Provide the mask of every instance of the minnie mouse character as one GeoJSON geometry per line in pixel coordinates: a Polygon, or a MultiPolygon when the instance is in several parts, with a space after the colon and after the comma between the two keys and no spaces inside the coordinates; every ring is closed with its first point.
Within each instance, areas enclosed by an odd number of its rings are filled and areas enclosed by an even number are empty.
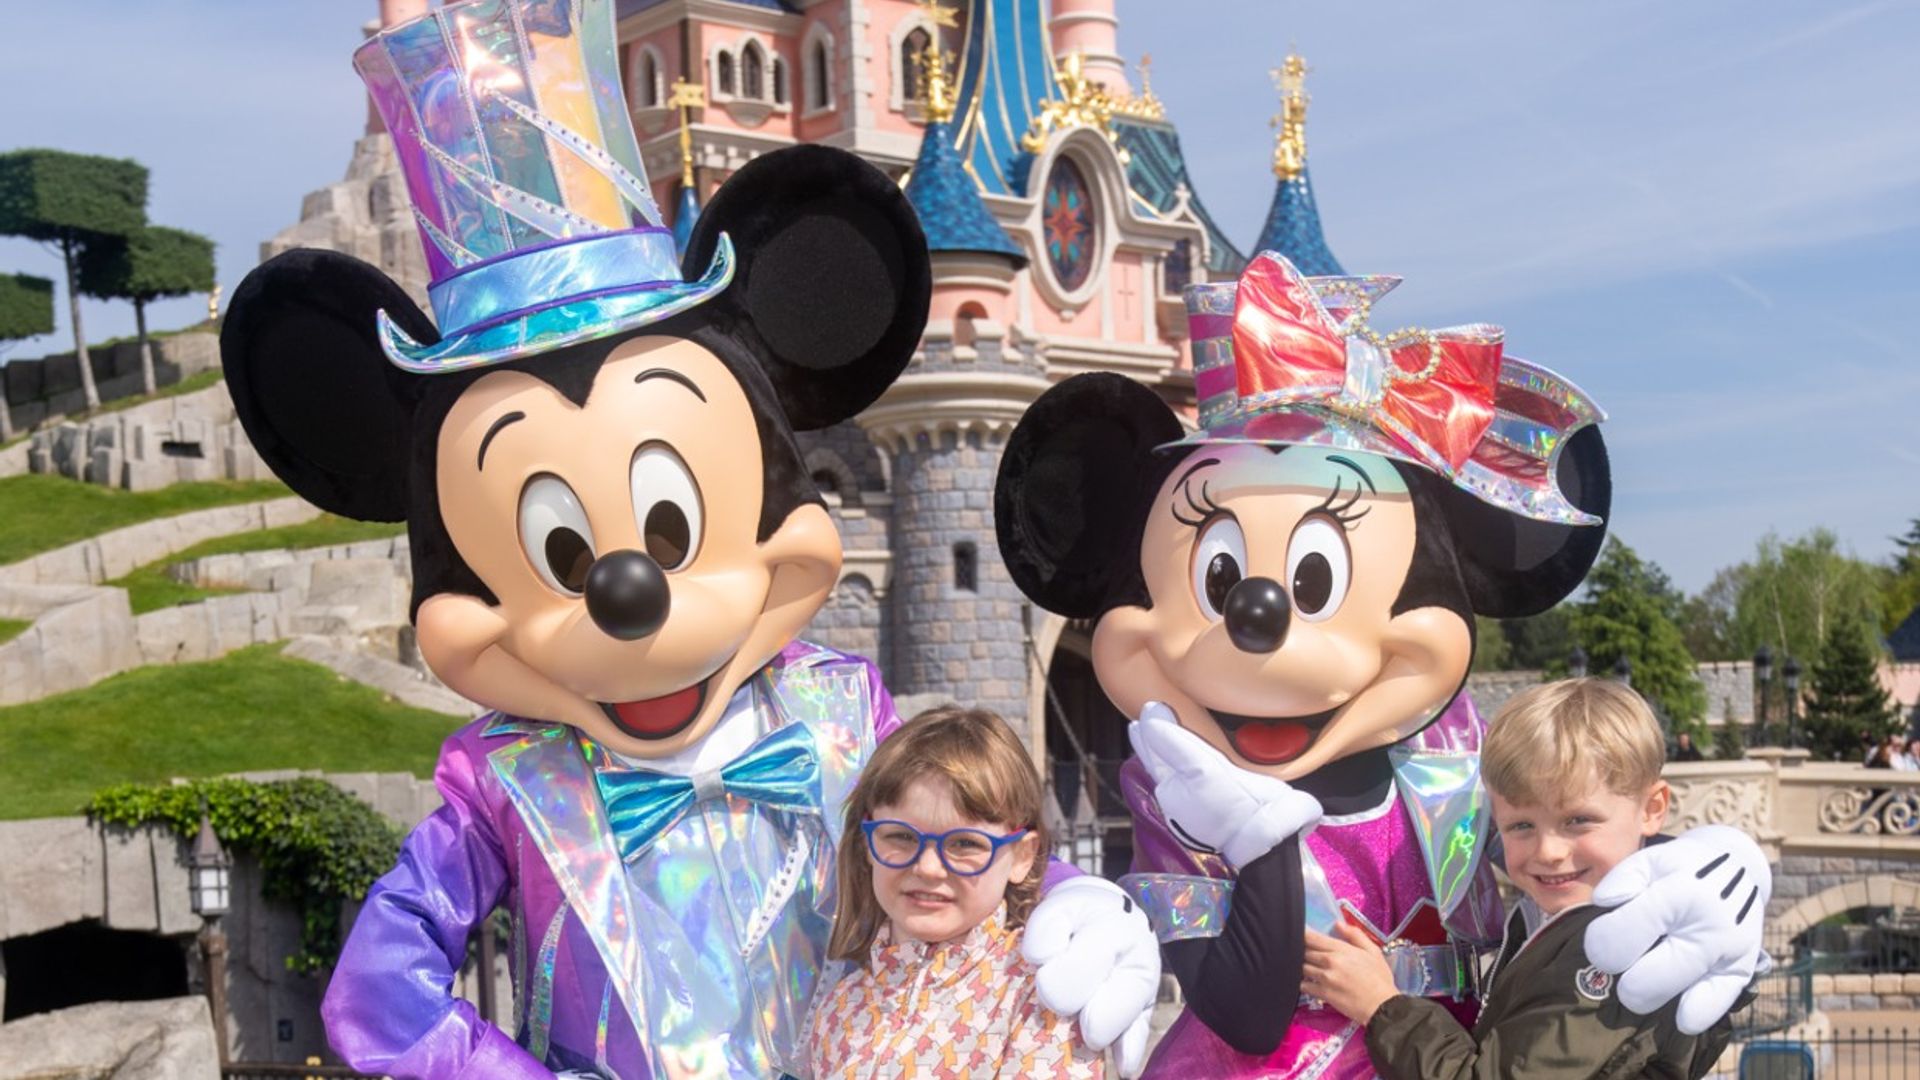
{"type": "MultiPolygon", "coordinates": [[[[1371,1076],[1354,1024],[1299,993],[1304,929],[1354,923],[1387,948],[1403,992],[1445,998],[1470,1023],[1480,950],[1497,942],[1501,924],[1476,755],[1481,724],[1461,690],[1474,652],[1475,614],[1510,618],[1542,612],[1577,587],[1601,547],[1611,481],[1594,403],[1554,373],[1504,355],[1497,326],[1379,334],[1367,326],[1372,304],[1398,281],[1386,278],[1307,279],[1273,253],[1257,256],[1239,281],[1189,289],[1200,429],[1189,434],[1159,395],[1122,377],[1095,373],[1067,379],[1036,401],[1010,438],[997,483],[996,522],[1003,556],[1017,583],[1044,608],[1093,621],[1092,663],[1103,690],[1128,715],[1135,754],[1121,772],[1136,827],[1135,874],[1124,881],[1150,911],[1189,1006],[1149,1062],[1148,1076],[1371,1076]]],[[[1619,988],[1629,1005],[1648,1012],[1685,988],[1680,1022],[1701,1029],[1724,1013],[1760,963],[1758,915],[1740,909],[1749,888],[1720,890],[1742,876],[1765,892],[1771,877],[1758,846],[1734,830],[1709,828],[1635,855],[1595,895],[1601,903],[1640,896],[1595,923],[1594,959],[1630,969],[1619,988]]]]}
{"type": "MultiPolygon", "coordinates": [[[[378,270],[340,254],[296,250],[260,266],[237,290],[221,339],[229,387],[248,435],[275,472],[310,502],[355,519],[408,522],[414,576],[413,616],[422,655],[448,686],[496,711],[447,739],[435,775],[446,803],[407,837],[398,866],[371,889],[333,975],[324,1007],[331,1042],[358,1069],[400,1077],[548,1077],[558,1070],[617,1078],[771,1076],[804,1059],[799,1039],[834,915],[832,863],[845,795],[874,747],[899,721],[871,663],[795,640],[836,584],[842,547],[793,437],[851,416],[876,398],[908,363],[924,323],[931,281],[925,240],[899,186],[849,153],[806,145],[766,155],[738,171],[713,198],[680,262],[643,179],[615,68],[612,4],[489,0],[450,4],[370,39],[355,59],[395,140],[429,258],[433,322],[378,270]],[[501,903],[514,914],[515,1035],[507,1035],[450,993],[470,936],[501,903]]],[[[1141,913],[1110,883],[1072,878],[1042,901],[1059,939],[1096,928],[1103,948],[1068,948],[1054,978],[1085,993],[1064,1005],[1104,1044],[1144,1013],[1158,975],[1157,947],[1141,913]]]]}

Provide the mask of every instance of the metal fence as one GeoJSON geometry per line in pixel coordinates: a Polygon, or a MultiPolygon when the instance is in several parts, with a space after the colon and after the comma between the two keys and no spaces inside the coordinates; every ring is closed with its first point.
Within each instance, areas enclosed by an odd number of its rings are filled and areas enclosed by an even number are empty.
{"type": "Polygon", "coordinates": [[[1851,1031],[1808,1038],[1755,1040],[1739,1046],[1735,1077],[1747,1080],[1920,1080],[1920,1030],[1897,1028],[1851,1030],[1851,1031]]]}

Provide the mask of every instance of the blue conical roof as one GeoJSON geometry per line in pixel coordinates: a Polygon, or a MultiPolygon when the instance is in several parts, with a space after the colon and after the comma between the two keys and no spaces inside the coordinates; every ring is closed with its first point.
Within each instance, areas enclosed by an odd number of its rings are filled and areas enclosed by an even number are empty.
{"type": "Polygon", "coordinates": [[[1338,276],[1346,273],[1328,247],[1323,234],[1309,172],[1303,167],[1297,177],[1280,180],[1266,222],[1253,251],[1275,251],[1286,257],[1304,274],[1310,276],[1338,276]]]}
{"type": "Polygon", "coordinates": [[[918,214],[930,251],[980,252],[1004,255],[1023,265],[1027,260],[1018,246],[985,207],[972,176],[964,169],[954,148],[949,122],[937,121],[927,123],[920,151],[904,192],[918,214]]]}
{"type": "Polygon", "coordinates": [[[676,202],[672,233],[677,251],[684,255],[700,210],[696,194],[692,187],[682,185],[676,202]]]}

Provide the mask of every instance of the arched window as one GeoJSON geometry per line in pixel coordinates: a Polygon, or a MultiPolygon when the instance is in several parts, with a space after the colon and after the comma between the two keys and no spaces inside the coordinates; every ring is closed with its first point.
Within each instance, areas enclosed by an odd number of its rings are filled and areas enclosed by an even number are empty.
{"type": "Polygon", "coordinates": [[[832,107],[830,57],[827,43],[823,40],[816,40],[811,47],[808,80],[809,105],[822,109],[832,107]]]}
{"type": "Polygon", "coordinates": [[[658,63],[651,50],[643,50],[641,54],[635,94],[636,103],[643,108],[653,108],[659,105],[658,63]]]}
{"type": "Polygon", "coordinates": [[[759,46],[754,42],[749,42],[743,51],[741,59],[741,96],[751,99],[761,100],[767,97],[764,85],[764,58],[759,46]]]}
{"type": "Polygon", "coordinates": [[[907,35],[901,44],[900,75],[903,81],[901,98],[906,101],[922,101],[925,94],[924,77],[922,68],[925,52],[931,43],[931,38],[925,28],[916,28],[907,35]]]}
{"type": "Polygon", "coordinates": [[[783,106],[787,104],[786,67],[785,62],[780,57],[776,56],[771,59],[770,70],[770,80],[773,100],[775,104],[783,106]]]}
{"type": "Polygon", "coordinates": [[[716,60],[716,73],[717,93],[733,96],[736,87],[734,58],[731,53],[724,50],[718,53],[716,60]]]}
{"type": "Polygon", "coordinates": [[[973,346],[977,339],[977,321],[986,318],[986,311],[983,305],[977,302],[969,301],[961,306],[956,313],[954,321],[953,341],[956,346],[973,346]]]}

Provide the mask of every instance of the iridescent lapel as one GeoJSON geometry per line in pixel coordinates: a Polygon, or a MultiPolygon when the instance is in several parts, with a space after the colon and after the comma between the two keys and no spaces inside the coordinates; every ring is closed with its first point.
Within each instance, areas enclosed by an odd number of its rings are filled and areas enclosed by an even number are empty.
{"type": "Polygon", "coordinates": [[[623,864],[614,845],[591,770],[570,726],[509,720],[488,730],[487,735],[517,734],[521,737],[488,753],[489,764],[509,794],[521,818],[587,935],[591,939],[643,1045],[647,1039],[644,992],[634,976],[643,970],[641,944],[634,933],[638,923],[623,864]]]}
{"type": "Polygon", "coordinates": [[[1452,915],[1468,895],[1485,852],[1488,817],[1486,798],[1480,780],[1480,758],[1476,752],[1416,749],[1403,744],[1390,749],[1396,787],[1411,819],[1436,902],[1443,919],[1452,915]]]}

